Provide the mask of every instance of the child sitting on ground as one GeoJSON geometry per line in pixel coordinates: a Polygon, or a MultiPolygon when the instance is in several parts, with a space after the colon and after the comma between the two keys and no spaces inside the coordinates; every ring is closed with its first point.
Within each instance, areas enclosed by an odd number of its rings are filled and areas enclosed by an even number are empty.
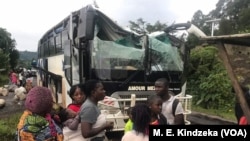
{"type": "Polygon", "coordinates": [[[24,85],[25,88],[27,93],[33,88],[33,85],[31,80],[27,80],[25,84],[24,85]]]}

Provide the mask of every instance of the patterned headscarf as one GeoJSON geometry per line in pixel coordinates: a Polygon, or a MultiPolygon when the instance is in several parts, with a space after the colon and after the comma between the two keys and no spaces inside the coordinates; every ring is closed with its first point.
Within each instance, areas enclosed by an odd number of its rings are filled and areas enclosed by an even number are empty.
{"type": "Polygon", "coordinates": [[[52,108],[53,102],[51,91],[48,88],[44,87],[37,86],[33,88],[28,92],[25,103],[25,108],[32,112],[33,113],[40,115],[45,115],[45,114],[50,112],[52,108]]]}

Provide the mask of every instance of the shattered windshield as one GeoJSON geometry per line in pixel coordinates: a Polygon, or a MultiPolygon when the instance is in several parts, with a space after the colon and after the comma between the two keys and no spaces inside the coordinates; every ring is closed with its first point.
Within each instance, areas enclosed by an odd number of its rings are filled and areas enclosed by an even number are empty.
{"type": "Polygon", "coordinates": [[[150,55],[151,57],[151,67],[152,71],[182,71],[183,69],[183,62],[180,55],[179,51],[177,47],[173,47],[170,43],[169,38],[168,40],[167,36],[163,36],[161,37],[150,37],[149,40],[149,48],[151,49],[149,57],[150,55]]]}
{"type": "Polygon", "coordinates": [[[144,49],[135,47],[136,46],[131,46],[122,44],[116,41],[105,41],[98,39],[100,38],[95,38],[94,42],[94,46],[92,52],[92,57],[93,62],[92,67],[98,69],[117,69],[130,70],[134,70],[143,69],[143,67],[144,49]]]}
{"type": "MultiPolygon", "coordinates": [[[[111,70],[145,70],[143,64],[145,56],[145,49],[142,45],[145,43],[141,42],[142,41],[135,43],[127,38],[122,39],[115,41],[106,41],[99,39],[97,36],[94,40],[94,44],[92,50],[92,68],[96,69],[98,75],[102,78],[107,79],[111,78],[111,70]]],[[[182,61],[177,47],[172,47],[169,40],[168,40],[167,36],[163,37],[149,37],[149,62],[151,67],[151,71],[183,71],[183,61],[182,61]]]]}

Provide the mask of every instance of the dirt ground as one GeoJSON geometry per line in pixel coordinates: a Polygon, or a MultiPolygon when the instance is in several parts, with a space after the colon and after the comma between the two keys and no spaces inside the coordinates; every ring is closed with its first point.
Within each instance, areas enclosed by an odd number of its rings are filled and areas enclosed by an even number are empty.
{"type": "Polygon", "coordinates": [[[12,92],[8,92],[10,93],[6,96],[0,96],[0,99],[4,99],[6,103],[4,107],[0,108],[0,119],[9,117],[10,116],[13,114],[17,113],[18,112],[22,112],[24,109],[24,101],[16,102],[15,102],[13,98],[14,98],[14,93],[12,92]]]}
{"type": "MultiPolygon", "coordinates": [[[[16,102],[14,99],[14,92],[8,92],[10,93],[6,96],[4,96],[0,95],[0,99],[4,99],[5,101],[5,106],[1,108],[0,109],[0,119],[4,118],[8,118],[9,117],[13,114],[15,114],[15,113],[24,111],[25,107],[24,109],[24,101],[22,101],[16,102]]],[[[29,80],[33,82],[33,86],[36,86],[36,77],[31,77],[26,80],[29,80]]]]}

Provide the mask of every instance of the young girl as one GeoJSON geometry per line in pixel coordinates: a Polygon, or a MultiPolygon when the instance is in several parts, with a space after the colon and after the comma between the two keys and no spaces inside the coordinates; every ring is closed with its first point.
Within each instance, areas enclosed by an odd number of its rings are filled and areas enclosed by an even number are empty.
{"type": "Polygon", "coordinates": [[[133,130],[126,132],[122,138],[122,141],[148,141],[149,139],[148,132],[148,128],[150,121],[150,110],[148,106],[146,104],[142,103],[138,103],[133,107],[132,112],[133,130]]]}
{"type": "Polygon", "coordinates": [[[162,125],[167,124],[167,120],[163,114],[161,113],[162,107],[162,101],[161,97],[160,97],[156,95],[153,95],[149,97],[147,102],[149,107],[151,111],[151,119],[150,124],[153,125],[162,125]]]}

